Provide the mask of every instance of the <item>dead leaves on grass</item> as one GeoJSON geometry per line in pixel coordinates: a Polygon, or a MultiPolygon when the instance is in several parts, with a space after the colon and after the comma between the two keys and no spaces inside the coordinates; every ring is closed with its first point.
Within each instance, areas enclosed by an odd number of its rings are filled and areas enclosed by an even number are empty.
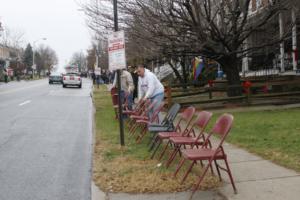
{"type": "MultiPolygon", "coordinates": [[[[96,145],[94,160],[94,180],[97,186],[101,188],[103,191],[110,192],[140,193],[158,193],[179,192],[189,190],[196,182],[197,178],[195,174],[200,174],[200,172],[196,171],[190,175],[183,185],[179,183],[183,174],[179,174],[177,178],[173,178],[172,174],[175,170],[167,170],[164,166],[158,167],[156,160],[139,160],[126,156],[118,156],[107,160],[103,154],[108,151],[107,147],[112,148],[112,146],[104,143],[100,144],[99,141],[96,145]]],[[[216,177],[211,176],[207,176],[205,182],[201,185],[201,189],[204,190],[214,188],[220,185],[220,183],[216,177]]],[[[121,151],[125,151],[119,149],[121,155],[121,151]]],[[[114,151],[119,148],[115,148],[114,151]]],[[[183,172],[186,170],[180,170],[183,172]]]]}

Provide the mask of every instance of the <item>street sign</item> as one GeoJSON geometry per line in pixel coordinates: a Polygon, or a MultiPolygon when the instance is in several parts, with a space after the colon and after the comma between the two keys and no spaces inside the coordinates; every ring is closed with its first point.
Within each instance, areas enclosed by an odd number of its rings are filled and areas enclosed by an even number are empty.
{"type": "Polygon", "coordinates": [[[126,67],[125,45],[125,40],[124,31],[117,31],[119,32],[114,32],[109,35],[108,39],[108,43],[109,61],[109,69],[112,71],[119,69],[125,69],[126,67]]]}
{"type": "Polygon", "coordinates": [[[32,64],[32,69],[34,70],[38,69],[36,67],[36,64],[34,64],[33,66],[32,64]]]}
{"type": "Polygon", "coordinates": [[[95,68],[95,75],[101,75],[101,68],[95,68]]]}

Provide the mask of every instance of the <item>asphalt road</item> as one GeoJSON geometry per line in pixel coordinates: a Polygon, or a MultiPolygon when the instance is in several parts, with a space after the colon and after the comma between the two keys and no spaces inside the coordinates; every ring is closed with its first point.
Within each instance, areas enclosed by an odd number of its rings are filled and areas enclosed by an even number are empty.
{"type": "Polygon", "coordinates": [[[17,82],[0,85],[0,200],[91,200],[91,174],[92,152],[92,100],[90,96],[92,83],[88,80],[84,80],[82,89],[72,88],[64,88],[60,85],[48,85],[47,79],[28,82],[17,82]]]}

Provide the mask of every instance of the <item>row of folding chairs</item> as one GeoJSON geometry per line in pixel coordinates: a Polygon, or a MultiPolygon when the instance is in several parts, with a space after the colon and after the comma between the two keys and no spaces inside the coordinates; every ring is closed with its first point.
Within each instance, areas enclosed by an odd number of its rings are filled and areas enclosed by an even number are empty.
{"type": "Polygon", "coordinates": [[[181,159],[174,173],[174,177],[176,177],[184,164],[189,161],[190,163],[188,169],[184,174],[181,183],[185,181],[194,166],[199,162],[203,169],[201,174],[193,190],[192,195],[198,190],[205,176],[210,169],[212,173],[214,173],[213,166],[215,166],[220,181],[222,181],[221,173],[220,170],[224,170],[229,176],[229,178],[235,193],[237,192],[231,171],[228,163],[227,156],[224,150],[223,144],[231,129],[234,117],[230,114],[223,114],[217,119],[211,130],[207,132],[207,127],[213,115],[211,112],[203,111],[196,113],[196,109],[193,107],[188,107],[181,112],[175,124],[175,120],[180,109],[180,104],[174,104],[167,112],[163,120],[159,124],[159,114],[162,110],[164,106],[162,102],[150,117],[148,114],[154,107],[156,103],[149,100],[143,101],[141,99],[133,110],[124,109],[123,113],[129,116],[127,123],[130,137],[135,137],[136,142],[139,144],[147,133],[151,135],[149,143],[149,150],[151,152],[151,159],[153,159],[161,146],[164,145],[158,157],[160,161],[164,156],[168,156],[165,165],[168,168],[174,161],[177,155],[181,155],[181,159]],[[219,143],[215,145],[212,145],[211,139],[213,135],[219,136],[219,143]],[[217,162],[221,160],[225,162],[225,167],[222,166],[217,162]],[[166,154],[168,148],[171,148],[170,154],[166,154]],[[202,164],[206,161],[206,165],[202,164]]]}
{"type": "Polygon", "coordinates": [[[193,189],[192,196],[198,190],[205,176],[210,169],[214,175],[213,164],[215,167],[220,181],[222,181],[221,172],[220,170],[227,172],[235,194],[237,191],[230,168],[228,162],[227,155],[224,150],[223,144],[231,129],[234,119],[231,114],[222,114],[216,121],[211,129],[207,132],[207,127],[213,115],[211,112],[203,111],[196,114],[194,107],[187,107],[180,115],[174,131],[160,132],[157,133],[150,148],[153,152],[150,158],[154,158],[160,146],[164,143],[164,146],[158,158],[160,160],[167,155],[165,165],[168,169],[178,154],[182,157],[178,164],[174,173],[174,177],[176,177],[184,164],[188,161],[190,161],[188,168],[180,182],[184,182],[193,168],[198,162],[203,168],[202,173],[193,189]],[[219,139],[217,144],[213,145],[211,139],[213,135],[217,136],[219,139]],[[217,162],[221,160],[224,161],[225,165],[224,167],[217,162]],[[166,154],[168,148],[171,148],[170,154],[166,154]],[[194,119],[194,115],[196,115],[196,119],[194,119]],[[202,164],[206,161],[206,165],[202,164]]]}

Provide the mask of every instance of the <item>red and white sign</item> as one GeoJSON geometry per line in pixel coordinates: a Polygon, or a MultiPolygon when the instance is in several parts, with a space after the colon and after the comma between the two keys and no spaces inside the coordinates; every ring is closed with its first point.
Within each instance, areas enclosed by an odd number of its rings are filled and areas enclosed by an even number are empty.
{"type": "Polygon", "coordinates": [[[125,45],[125,40],[124,31],[121,31],[117,32],[113,32],[108,38],[108,43],[109,61],[109,68],[111,71],[119,69],[123,69],[126,68],[126,64],[125,45]]]}
{"type": "Polygon", "coordinates": [[[8,76],[13,76],[14,74],[14,73],[12,68],[8,68],[6,69],[7,73],[8,76]]]}

